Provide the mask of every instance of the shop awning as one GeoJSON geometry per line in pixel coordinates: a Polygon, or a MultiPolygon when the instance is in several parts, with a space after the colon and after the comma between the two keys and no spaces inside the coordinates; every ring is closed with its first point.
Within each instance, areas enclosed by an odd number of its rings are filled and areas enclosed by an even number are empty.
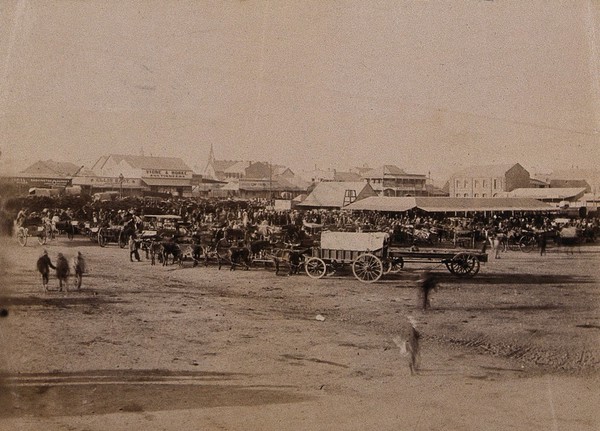
{"type": "Polygon", "coordinates": [[[142,181],[149,186],[168,187],[191,187],[191,179],[179,179],[157,178],[142,178],[142,181]]]}

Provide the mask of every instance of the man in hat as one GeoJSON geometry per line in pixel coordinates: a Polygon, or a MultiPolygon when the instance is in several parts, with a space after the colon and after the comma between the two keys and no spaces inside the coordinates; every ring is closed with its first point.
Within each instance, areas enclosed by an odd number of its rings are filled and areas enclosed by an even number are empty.
{"type": "Polygon", "coordinates": [[[48,285],[50,268],[57,269],[52,263],[48,255],[48,253],[45,249],[43,253],[38,259],[37,262],[37,268],[40,273],[42,277],[42,284],[45,291],[49,290],[48,289],[48,285]]]}

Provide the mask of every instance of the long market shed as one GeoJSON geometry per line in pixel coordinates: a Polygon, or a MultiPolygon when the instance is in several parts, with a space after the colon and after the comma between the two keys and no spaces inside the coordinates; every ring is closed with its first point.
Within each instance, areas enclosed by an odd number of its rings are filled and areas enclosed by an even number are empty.
{"type": "Polygon", "coordinates": [[[366,210],[388,212],[404,212],[417,209],[430,213],[456,213],[481,212],[543,212],[558,211],[555,207],[535,199],[529,198],[465,198],[443,197],[369,197],[348,205],[345,209],[356,210],[366,210]]]}

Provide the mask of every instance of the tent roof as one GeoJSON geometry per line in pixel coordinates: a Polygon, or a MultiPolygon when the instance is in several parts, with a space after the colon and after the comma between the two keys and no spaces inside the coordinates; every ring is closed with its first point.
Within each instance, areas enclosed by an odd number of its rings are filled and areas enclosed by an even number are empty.
{"type": "Polygon", "coordinates": [[[343,207],[344,197],[347,190],[354,190],[357,196],[357,200],[367,196],[375,196],[376,194],[370,185],[364,182],[322,182],[317,184],[315,188],[299,206],[309,207],[339,208],[343,207]]]}

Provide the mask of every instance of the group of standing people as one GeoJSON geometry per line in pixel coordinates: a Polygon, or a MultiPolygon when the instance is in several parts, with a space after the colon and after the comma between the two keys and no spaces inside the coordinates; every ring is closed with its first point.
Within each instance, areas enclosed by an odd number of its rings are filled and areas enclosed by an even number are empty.
{"type": "Polygon", "coordinates": [[[81,288],[83,275],[86,270],[86,265],[85,260],[81,252],[77,252],[77,254],[72,261],[72,268],[65,256],[61,253],[57,253],[56,264],[53,264],[48,254],[47,250],[44,250],[42,255],[38,259],[36,265],[37,269],[41,276],[43,291],[48,291],[49,280],[50,276],[50,269],[55,270],[57,278],[59,282],[59,291],[63,291],[63,287],[68,291],[68,280],[72,271],[75,278],[74,286],[79,290],[81,288]]]}

